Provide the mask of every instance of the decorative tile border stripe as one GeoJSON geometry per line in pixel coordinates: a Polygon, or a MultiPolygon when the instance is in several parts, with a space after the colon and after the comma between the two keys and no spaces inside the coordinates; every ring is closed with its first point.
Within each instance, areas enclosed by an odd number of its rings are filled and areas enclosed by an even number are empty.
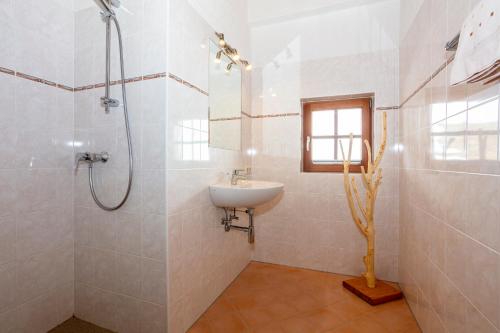
{"type": "Polygon", "coordinates": [[[196,86],[189,82],[171,73],[170,72],[168,76],[171,80],[172,79],[180,84],[182,84],[187,87],[195,90],[203,94],[204,95],[209,96],[209,93],[196,86]]]}
{"type": "MultiPolygon", "coordinates": [[[[105,83],[100,83],[76,87],[74,88],[30,75],[7,68],[0,67],[0,73],[14,76],[50,86],[72,92],[76,92],[105,87],[105,83]]],[[[408,96],[399,106],[381,107],[377,107],[376,110],[396,110],[401,108],[412,98],[417,94],[433,79],[454,60],[454,55],[449,58],[408,96]]],[[[157,73],[129,78],[124,80],[125,84],[130,83],[166,77],[168,73],[164,72],[157,73]]],[[[195,90],[209,97],[209,93],[189,82],[169,72],[168,77],[187,87],[195,90]]],[[[254,116],[244,112],[242,112],[243,115],[252,119],[272,118],[281,117],[300,116],[300,113],[288,113],[274,114],[256,115],[254,116]]],[[[121,84],[123,80],[117,80],[115,81],[111,81],[111,86],[121,84]]]]}
{"type": "Polygon", "coordinates": [[[243,118],[241,117],[229,117],[227,118],[222,118],[210,119],[211,122],[228,121],[236,120],[240,120],[243,118]]]}
{"type": "Polygon", "coordinates": [[[74,89],[68,86],[61,84],[60,84],[47,80],[34,76],[20,72],[15,71],[7,68],[0,67],[0,72],[6,74],[10,75],[24,79],[43,84],[53,87],[62,89],[68,91],[72,92],[75,90],[74,89]]]}
{"type": "Polygon", "coordinates": [[[15,71],[13,70],[11,70],[7,68],[0,67],[0,72],[2,73],[11,75],[15,75],[15,71]]]}
{"type": "Polygon", "coordinates": [[[391,106],[387,107],[377,107],[376,110],[379,111],[393,110],[397,110],[401,107],[397,106],[391,106]]]}
{"type": "Polygon", "coordinates": [[[161,73],[157,73],[143,76],[143,80],[148,80],[160,78],[163,78],[167,76],[166,73],[167,72],[159,72],[161,73]]]}
{"type": "Polygon", "coordinates": [[[283,113],[279,114],[268,114],[251,116],[251,118],[255,119],[270,118],[285,117],[298,116],[302,115],[299,113],[283,113]]]}
{"type": "Polygon", "coordinates": [[[449,58],[434,71],[429,77],[425,79],[423,83],[418,86],[400,105],[399,108],[401,108],[407,103],[416,95],[433,79],[438,75],[452,62],[453,62],[455,55],[453,55],[449,58]]]}
{"type": "Polygon", "coordinates": [[[288,113],[272,114],[256,115],[252,115],[243,111],[241,111],[241,114],[246,117],[252,119],[274,118],[281,117],[288,117],[299,116],[302,114],[300,113],[288,113]]]}
{"type": "Polygon", "coordinates": [[[252,119],[272,118],[283,117],[298,116],[302,115],[299,113],[288,113],[272,114],[254,115],[252,115],[243,111],[240,113],[245,116],[252,119]]]}
{"type": "MultiPolygon", "coordinates": [[[[5,74],[10,75],[42,84],[72,92],[75,92],[105,87],[104,83],[93,84],[74,88],[47,80],[34,76],[13,70],[8,68],[0,67],[0,72],[5,74]]],[[[163,78],[167,76],[166,72],[160,72],[162,73],[157,73],[125,79],[124,81],[126,84],[129,83],[143,81],[160,78],[163,78]]],[[[112,81],[111,84],[112,85],[122,84],[122,80],[118,80],[116,81],[112,81]]]]}
{"type": "MultiPolygon", "coordinates": [[[[123,80],[125,84],[143,81],[166,77],[166,72],[161,72],[159,73],[151,74],[147,75],[134,77],[123,80]]],[[[76,92],[83,91],[92,89],[101,88],[105,86],[105,83],[99,83],[97,84],[93,84],[85,86],[82,86],[74,88],[75,93],[76,92]]],[[[111,87],[112,86],[117,85],[122,83],[122,80],[116,80],[110,82],[111,87]]]]}
{"type": "Polygon", "coordinates": [[[57,87],[64,90],[71,92],[74,92],[74,88],[60,84],[57,84],[57,87]]]}
{"type": "MultiPolygon", "coordinates": [[[[253,115],[247,114],[249,113],[242,112],[243,115],[249,118],[254,119],[272,118],[283,117],[288,117],[299,116],[302,114],[300,113],[287,113],[273,114],[253,115]]],[[[396,110],[400,108],[399,106],[391,106],[387,107],[378,107],[375,109],[381,111],[384,110],[396,110]]]]}

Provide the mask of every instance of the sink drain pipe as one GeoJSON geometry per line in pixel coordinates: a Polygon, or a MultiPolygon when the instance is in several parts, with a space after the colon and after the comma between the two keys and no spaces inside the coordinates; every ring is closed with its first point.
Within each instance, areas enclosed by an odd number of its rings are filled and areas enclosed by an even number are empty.
{"type": "Polygon", "coordinates": [[[248,243],[252,244],[255,240],[255,233],[253,219],[254,213],[254,209],[250,208],[244,211],[239,211],[248,214],[249,218],[249,227],[244,227],[231,224],[233,220],[239,220],[239,216],[236,216],[236,208],[224,208],[225,213],[225,217],[223,217],[221,223],[224,227],[225,231],[228,232],[233,229],[249,233],[248,234],[248,243]],[[232,211],[230,214],[230,209],[232,211]]]}

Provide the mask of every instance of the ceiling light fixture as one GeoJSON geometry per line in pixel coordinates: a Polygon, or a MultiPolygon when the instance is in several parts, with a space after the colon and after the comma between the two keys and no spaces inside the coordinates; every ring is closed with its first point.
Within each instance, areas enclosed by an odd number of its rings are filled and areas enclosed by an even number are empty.
{"type": "Polygon", "coordinates": [[[245,66],[245,70],[247,71],[251,71],[252,70],[252,66],[249,62],[245,60],[241,60],[240,62],[245,66]]]}
{"type": "Polygon", "coordinates": [[[221,33],[215,32],[216,35],[219,39],[219,45],[222,47],[226,46],[226,43],[225,38],[223,33],[221,33]]]}
{"type": "Polygon", "coordinates": [[[231,47],[225,40],[223,33],[215,32],[215,34],[219,40],[219,45],[221,49],[217,54],[215,61],[217,63],[221,63],[221,57],[222,53],[226,55],[230,58],[231,62],[227,67],[226,70],[230,70],[233,64],[239,64],[243,66],[247,72],[252,70],[252,65],[246,60],[242,59],[237,49],[231,47]]]}
{"type": "Polygon", "coordinates": [[[216,57],[214,61],[214,62],[218,64],[221,63],[222,50],[221,50],[217,52],[216,57]]]}

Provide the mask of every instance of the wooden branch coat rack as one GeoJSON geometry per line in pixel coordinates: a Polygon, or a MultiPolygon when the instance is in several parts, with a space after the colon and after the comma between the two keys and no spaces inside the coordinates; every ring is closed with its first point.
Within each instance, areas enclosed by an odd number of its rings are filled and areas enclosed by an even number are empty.
{"type": "Polygon", "coordinates": [[[375,272],[375,235],[374,220],[375,204],[379,188],[382,181],[382,171],[380,164],[386,148],[387,140],[387,113],[383,111],[382,134],[381,142],[374,160],[372,154],[371,146],[368,140],[364,140],[364,145],[367,151],[368,157],[367,170],[361,165],[361,181],[365,190],[365,203],[362,201],[355,178],[349,174],[351,159],[353,140],[352,133],[350,137],[348,153],[346,157],[342,143],[340,145],[343,158],[344,174],[344,186],[351,215],[355,223],[367,241],[367,253],[363,259],[365,267],[365,271],[362,278],[348,280],[343,282],[344,286],[369,303],[373,305],[384,303],[402,297],[401,292],[391,286],[376,279],[375,272]],[[361,213],[361,218],[358,212],[358,208],[361,213]]]}

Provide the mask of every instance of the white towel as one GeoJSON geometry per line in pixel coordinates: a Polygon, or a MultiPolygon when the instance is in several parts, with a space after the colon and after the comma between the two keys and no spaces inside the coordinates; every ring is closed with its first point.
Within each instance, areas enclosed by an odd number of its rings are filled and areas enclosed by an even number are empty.
{"type": "Polygon", "coordinates": [[[481,0],[475,7],[466,19],[461,29],[458,47],[452,67],[451,74],[451,81],[452,85],[482,81],[488,83],[500,79],[500,0],[481,0]]]}

